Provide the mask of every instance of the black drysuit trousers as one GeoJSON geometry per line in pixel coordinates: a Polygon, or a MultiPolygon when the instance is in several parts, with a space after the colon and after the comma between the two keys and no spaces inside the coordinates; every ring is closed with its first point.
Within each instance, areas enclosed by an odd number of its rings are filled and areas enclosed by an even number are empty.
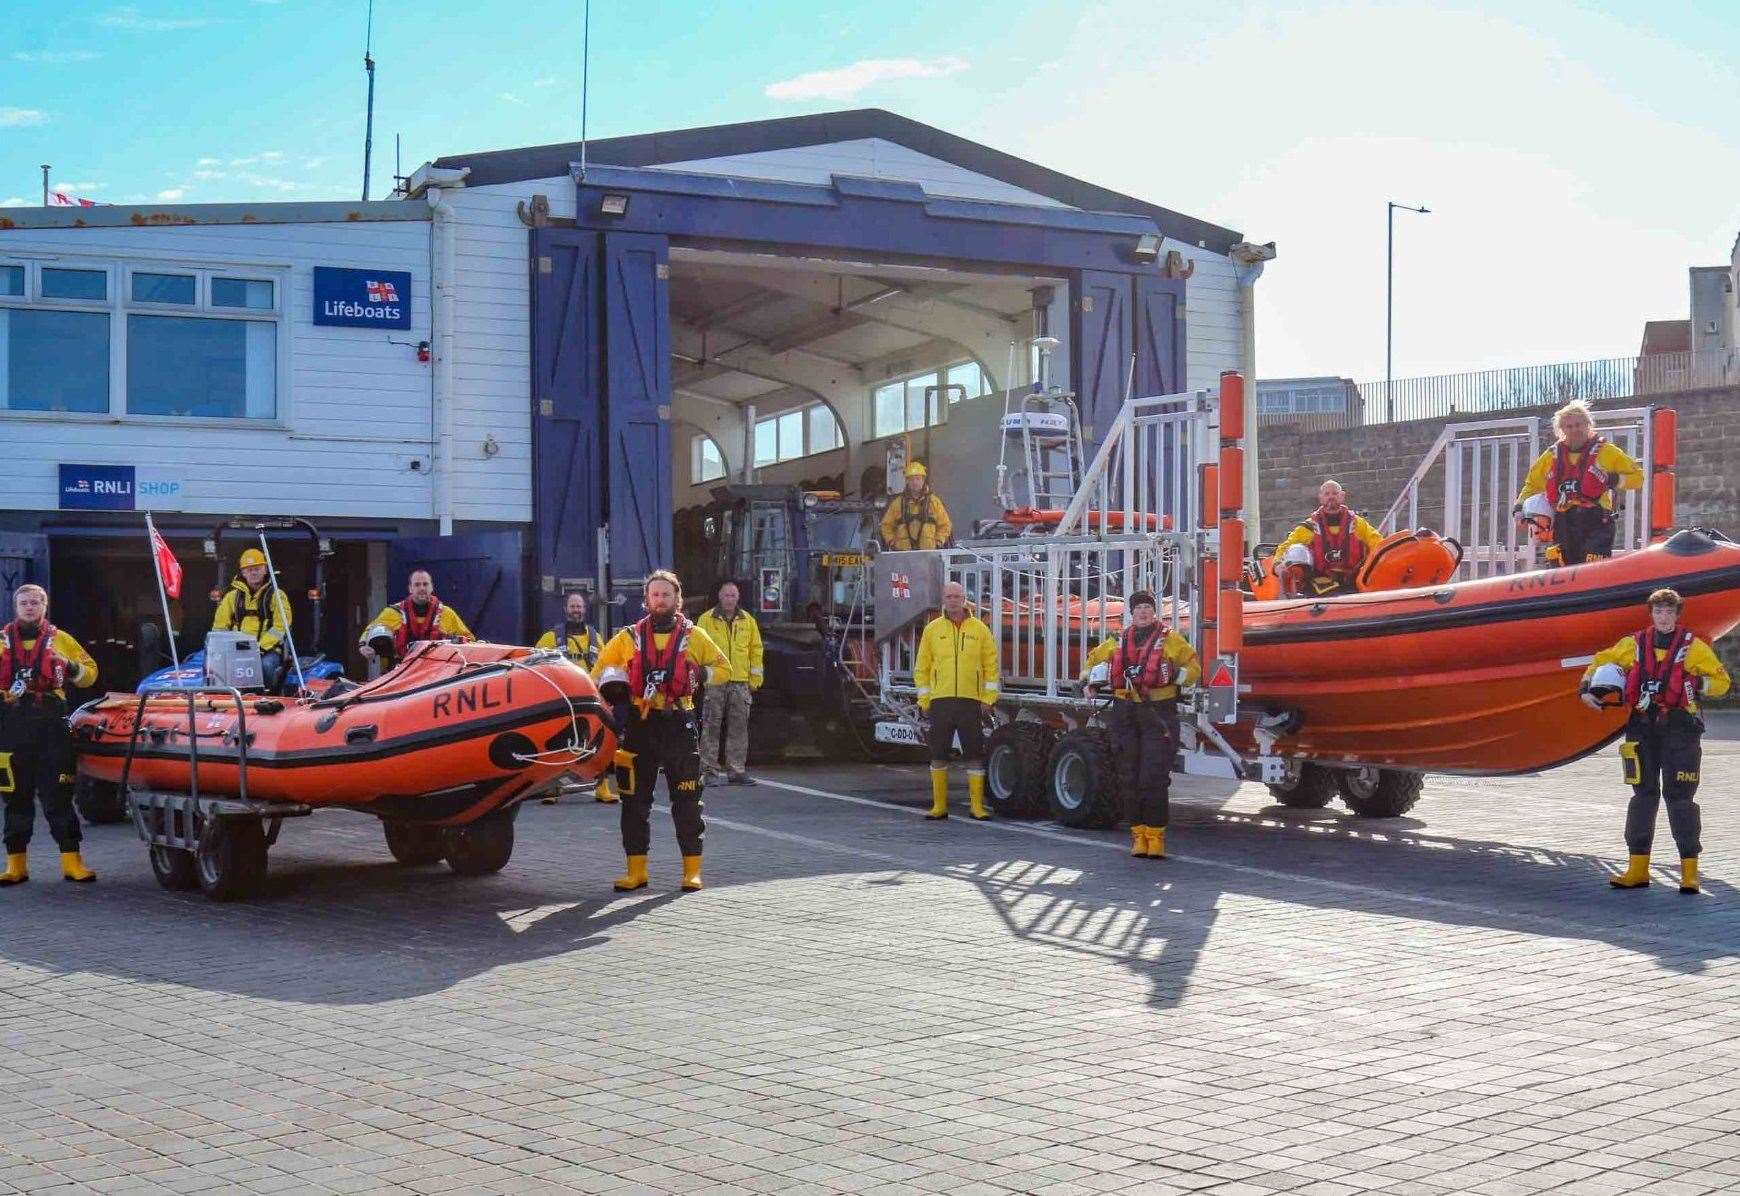
{"type": "Polygon", "coordinates": [[[1170,778],[1179,743],[1179,719],[1176,700],[1138,701],[1119,698],[1113,701],[1106,723],[1112,735],[1131,824],[1158,828],[1168,826],[1170,778]]]}
{"type": "Polygon", "coordinates": [[[625,737],[624,750],[635,754],[633,769],[618,769],[618,787],[622,794],[620,824],[625,855],[648,855],[650,843],[650,819],[656,782],[661,770],[666,777],[673,822],[682,856],[702,855],[704,832],[701,768],[695,713],[691,710],[653,710],[632,722],[625,737]]]}
{"type": "Polygon", "coordinates": [[[1651,852],[1658,807],[1665,802],[1670,830],[1682,858],[1696,858],[1701,852],[1701,812],[1694,798],[1700,781],[1702,724],[1697,717],[1676,708],[1657,720],[1638,714],[1629,721],[1621,750],[1628,782],[1633,790],[1626,816],[1625,837],[1629,854],[1646,855],[1651,852]]]}
{"type": "Polygon", "coordinates": [[[62,852],[79,851],[82,834],[73,801],[74,782],[72,741],[65,717],[65,706],[58,698],[25,698],[9,704],[0,713],[0,752],[9,753],[10,769],[0,769],[0,786],[4,799],[4,848],[8,854],[23,853],[32,837],[36,806],[40,806],[53,837],[62,852]]]}

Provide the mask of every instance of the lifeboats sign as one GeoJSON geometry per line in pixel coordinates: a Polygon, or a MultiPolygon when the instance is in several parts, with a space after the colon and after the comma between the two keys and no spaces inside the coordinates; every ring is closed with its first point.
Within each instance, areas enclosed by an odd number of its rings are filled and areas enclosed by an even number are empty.
{"type": "Polygon", "coordinates": [[[318,326],[353,327],[387,329],[409,329],[411,325],[412,275],[406,272],[328,267],[313,267],[313,323],[318,326]]]}

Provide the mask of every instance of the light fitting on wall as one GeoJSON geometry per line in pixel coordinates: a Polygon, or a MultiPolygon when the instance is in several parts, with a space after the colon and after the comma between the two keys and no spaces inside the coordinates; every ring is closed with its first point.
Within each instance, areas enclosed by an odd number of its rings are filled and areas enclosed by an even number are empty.
{"type": "Polygon", "coordinates": [[[599,206],[600,213],[605,216],[620,217],[626,214],[629,204],[630,198],[627,194],[617,193],[607,193],[602,196],[599,206]]]}

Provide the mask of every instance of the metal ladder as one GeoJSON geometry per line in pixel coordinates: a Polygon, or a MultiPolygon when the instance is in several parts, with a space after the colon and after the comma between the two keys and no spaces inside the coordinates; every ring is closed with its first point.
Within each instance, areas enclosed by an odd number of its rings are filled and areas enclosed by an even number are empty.
{"type": "Polygon", "coordinates": [[[1002,435],[998,468],[998,498],[1006,511],[1021,508],[1063,511],[1069,507],[1080,486],[1085,455],[1079,410],[1073,394],[1048,387],[1050,355],[1058,343],[1053,337],[1039,337],[1033,342],[1039,349],[1040,379],[1032,390],[1022,395],[1019,410],[1011,410],[1014,393],[1005,392],[1005,410],[999,425],[1002,435]],[[1018,494],[1008,460],[1011,441],[1020,441],[1021,469],[1014,471],[1025,478],[1025,494],[1018,494]]]}

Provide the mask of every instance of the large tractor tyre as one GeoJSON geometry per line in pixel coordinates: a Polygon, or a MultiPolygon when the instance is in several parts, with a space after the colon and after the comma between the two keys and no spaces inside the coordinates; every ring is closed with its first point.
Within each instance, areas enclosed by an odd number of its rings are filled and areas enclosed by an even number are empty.
{"type": "Polygon", "coordinates": [[[1102,728],[1091,727],[1068,732],[1059,737],[1048,759],[1046,795],[1051,817],[1061,824],[1074,828],[1107,828],[1117,825],[1122,815],[1123,806],[1122,787],[1109,734],[1102,728]]]}
{"type": "Polygon", "coordinates": [[[1337,781],[1343,803],[1357,815],[1375,818],[1392,818],[1401,816],[1410,811],[1422,796],[1424,774],[1415,771],[1366,767],[1338,772],[1337,781]]]}
{"type": "Polygon", "coordinates": [[[109,825],[126,821],[128,817],[128,805],[117,783],[102,781],[80,774],[76,782],[74,796],[74,803],[78,814],[87,825],[109,825]]]}
{"type": "Polygon", "coordinates": [[[1057,735],[1051,728],[1034,721],[1014,721],[994,730],[987,741],[987,798],[994,812],[999,818],[1013,819],[1038,817],[1046,814],[1047,765],[1057,735]]]}
{"type": "Polygon", "coordinates": [[[514,846],[514,810],[494,812],[464,826],[442,828],[441,834],[445,857],[451,870],[460,876],[480,876],[499,872],[510,860],[514,846]]]}
{"type": "Polygon", "coordinates": [[[185,850],[157,845],[149,847],[149,857],[152,870],[158,884],[166,890],[175,891],[193,891],[200,888],[199,868],[194,853],[185,850]]]}
{"type": "Polygon", "coordinates": [[[383,827],[387,848],[397,863],[408,866],[421,866],[439,863],[445,856],[445,846],[441,829],[404,819],[383,819],[383,827]]]}
{"type": "Polygon", "coordinates": [[[1338,783],[1335,771],[1316,764],[1303,762],[1296,777],[1286,782],[1268,785],[1269,790],[1276,800],[1287,807],[1299,809],[1319,809],[1325,807],[1336,796],[1338,783]]]}
{"type": "Polygon", "coordinates": [[[268,850],[265,832],[260,821],[254,818],[211,818],[205,824],[194,856],[199,886],[207,898],[216,901],[232,901],[252,896],[257,892],[266,872],[268,850]]]}

